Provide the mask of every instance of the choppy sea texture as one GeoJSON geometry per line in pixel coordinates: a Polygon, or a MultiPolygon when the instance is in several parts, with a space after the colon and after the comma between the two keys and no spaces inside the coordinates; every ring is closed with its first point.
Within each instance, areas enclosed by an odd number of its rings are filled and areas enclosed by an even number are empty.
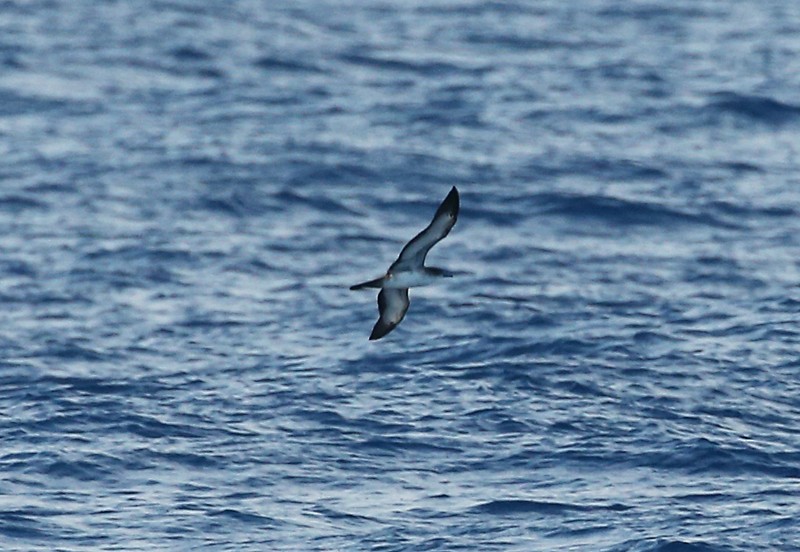
{"type": "Polygon", "coordinates": [[[4,0],[0,5],[0,542],[2,550],[598,550],[612,552],[800,550],[800,340],[798,336],[800,231],[800,8],[792,2],[467,1],[343,2],[4,0]],[[348,285],[380,274],[431,215],[452,184],[462,191],[462,215],[452,234],[431,252],[431,263],[471,273],[437,287],[413,291],[410,313],[398,329],[377,344],[366,341],[377,313],[374,293],[349,292],[348,285]]]}

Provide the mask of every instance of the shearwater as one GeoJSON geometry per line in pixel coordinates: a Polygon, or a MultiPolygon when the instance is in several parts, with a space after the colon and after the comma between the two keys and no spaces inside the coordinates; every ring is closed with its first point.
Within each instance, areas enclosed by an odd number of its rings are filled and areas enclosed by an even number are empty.
{"type": "Polygon", "coordinates": [[[431,284],[445,277],[453,277],[453,273],[443,269],[424,265],[425,259],[430,249],[448,234],[456,222],[459,210],[459,192],[454,186],[438,208],[430,224],[405,245],[397,259],[381,277],[352,286],[351,290],[370,288],[381,288],[378,296],[379,318],[374,326],[369,339],[374,340],[382,338],[394,329],[403,319],[409,307],[409,288],[431,284]]]}

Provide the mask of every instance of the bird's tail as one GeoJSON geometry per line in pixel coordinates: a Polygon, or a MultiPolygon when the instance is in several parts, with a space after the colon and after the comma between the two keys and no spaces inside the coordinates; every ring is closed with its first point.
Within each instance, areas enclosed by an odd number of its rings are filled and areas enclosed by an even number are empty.
{"type": "Polygon", "coordinates": [[[364,282],[351,286],[349,290],[358,290],[368,288],[382,288],[384,279],[384,276],[376,279],[364,282]]]}

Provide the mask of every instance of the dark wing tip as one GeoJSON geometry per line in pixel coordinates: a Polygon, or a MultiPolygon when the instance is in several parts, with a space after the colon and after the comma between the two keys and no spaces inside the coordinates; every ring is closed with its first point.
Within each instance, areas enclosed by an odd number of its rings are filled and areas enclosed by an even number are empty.
{"type": "Polygon", "coordinates": [[[446,213],[455,218],[458,215],[460,202],[459,197],[459,193],[456,187],[453,186],[437,211],[436,216],[446,213]]]}
{"type": "Polygon", "coordinates": [[[371,340],[376,340],[382,338],[396,328],[403,319],[408,308],[409,304],[407,288],[400,288],[388,289],[384,288],[378,295],[379,317],[374,326],[369,338],[371,340]]]}
{"type": "Polygon", "coordinates": [[[397,325],[384,324],[379,320],[375,325],[370,335],[369,340],[376,340],[380,339],[392,331],[397,325]]]}

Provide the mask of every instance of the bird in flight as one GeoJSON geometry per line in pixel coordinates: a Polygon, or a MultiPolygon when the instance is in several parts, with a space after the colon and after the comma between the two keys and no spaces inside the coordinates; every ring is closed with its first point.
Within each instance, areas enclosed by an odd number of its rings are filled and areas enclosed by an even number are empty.
{"type": "Polygon", "coordinates": [[[440,268],[424,266],[425,259],[430,249],[448,234],[456,222],[459,210],[459,192],[454,186],[438,208],[430,224],[405,245],[397,259],[381,277],[351,286],[350,290],[358,290],[368,288],[377,288],[381,289],[378,295],[379,318],[374,326],[369,339],[374,340],[382,338],[394,329],[403,319],[409,307],[409,287],[428,285],[442,278],[453,277],[453,273],[440,268]]]}

